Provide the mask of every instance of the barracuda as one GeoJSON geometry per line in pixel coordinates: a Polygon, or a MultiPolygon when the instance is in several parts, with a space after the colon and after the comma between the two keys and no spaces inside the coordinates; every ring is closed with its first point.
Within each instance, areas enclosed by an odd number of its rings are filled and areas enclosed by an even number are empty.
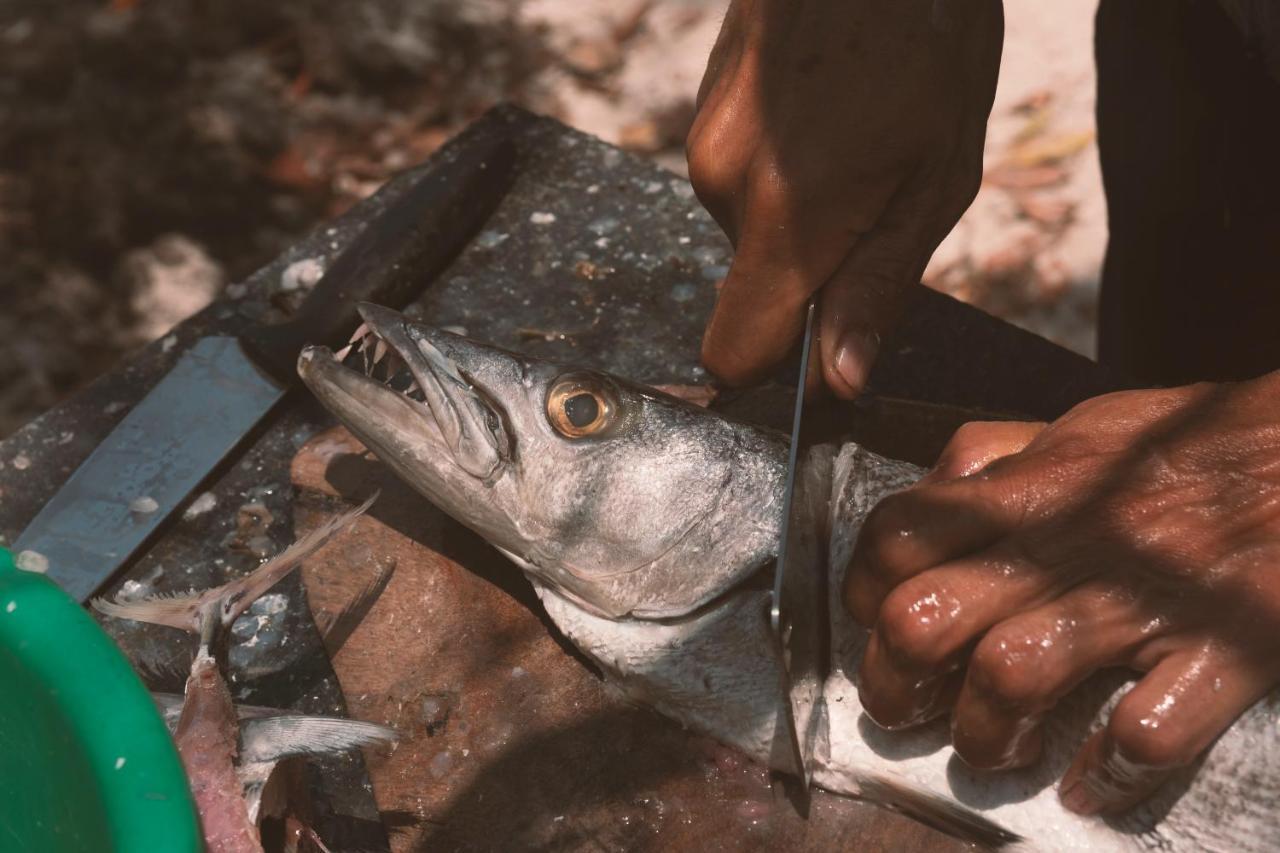
{"type": "MultiPolygon", "coordinates": [[[[299,358],[299,374],[321,403],[418,492],[506,553],[526,573],[556,626],[633,697],[766,763],[782,696],[767,623],[768,582],[778,535],[787,440],[771,431],[734,421],[616,377],[521,356],[406,320],[394,311],[367,305],[360,309],[365,322],[345,351],[309,348],[299,358]]],[[[1000,774],[973,772],[953,756],[945,723],[894,734],[880,730],[863,714],[854,681],[866,634],[839,606],[843,574],[862,520],[879,499],[916,481],[923,471],[847,444],[813,448],[804,469],[803,489],[817,501],[811,532],[826,544],[832,576],[831,619],[833,643],[832,673],[820,702],[826,722],[817,747],[814,780],[821,788],[894,807],[965,839],[994,847],[1045,850],[1268,850],[1280,847],[1280,824],[1270,812],[1280,790],[1280,701],[1273,695],[1257,705],[1221,738],[1204,762],[1167,783],[1155,796],[1123,817],[1106,820],[1076,816],[1059,806],[1055,786],[1075,750],[1129,686],[1117,673],[1094,678],[1061,703],[1047,722],[1044,756],[1034,768],[1000,774]]]]}

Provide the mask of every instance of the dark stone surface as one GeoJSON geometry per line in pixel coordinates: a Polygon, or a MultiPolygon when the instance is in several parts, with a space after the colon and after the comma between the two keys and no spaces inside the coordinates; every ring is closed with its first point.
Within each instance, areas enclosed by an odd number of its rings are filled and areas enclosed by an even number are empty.
{"type": "MultiPolygon", "coordinates": [[[[521,169],[510,194],[469,248],[409,310],[438,325],[461,326],[473,337],[531,353],[573,361],[652,383],[701,383],[709,380],[697,361],[700,333],[715,299],[715,283],[729,263],[730,247],[682,179],[555,122],[500,108],[476,124],[467,134],[510,133],[520,150],[521,169]]],[[[330,261],[406,182],[402,177],[328,227],[320,229],[249,279],[240,298],[225,298],[119,365],[84,390],[0,443],[0,536],[10,542],[72,471],[196,338],[206,334],[235,333],[278,312],[280,275],[290,263],[307,257],[330,261]]],[[[1091,362],[945,297],[922,291],[919,309],[887,347],[871,381],[877,393],[970,408],[1048,418],[1115,384],[1091,362]]],[[[205,487],[217,498],[213,509],[191,519],[174,518],[156,544],[110,588],[132,581],[148,593],[207,587],[242,574],[293,536],[288,462],[307,438],[332,421],[296,391],[265,431],[205,487]],[[272,516],[264,531],[235,532],[251,518],[241,507],[260,502],[272,516]]],[[[233,650],[234,692],[238,700],[331,713],[342,712],[342,698],[296,582],[278,588],[287,605],[262,642],[233,650]]],[[[359,757],[325,764],[318,776],[327,810],[338,816],[320,829],[335,842],[385,848],[359,757]]],[[[106,626],[156,689],[180,689],[192,644],[172,631],[116,622],[106,626]]],[[[446,164],[468,140],[466,133],[431,159],[446,164]]]]}

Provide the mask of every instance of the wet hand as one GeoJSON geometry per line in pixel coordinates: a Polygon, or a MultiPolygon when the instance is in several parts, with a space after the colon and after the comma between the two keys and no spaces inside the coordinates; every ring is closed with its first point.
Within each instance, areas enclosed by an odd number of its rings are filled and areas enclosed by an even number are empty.
{"type": "Polygon", "coordinates": [[[884,335],[891,329],[935,248],[970,203],[980,183],[985,126],[994,94],[1003,29],[1000,0],[973,2],[821,0],[801,4],[784,0],[734,0],[709,60],[688,145],[689,175],[699,198],[732,240],[737,253],[704,338],[703,359],[711,370],[731,384],[752,381],[781,359],[799,336],[809,295],[822,290],[819,330],[820,368],[828,386],[847,399],[860,393],[884,335]]]}
{"type": "Polygon", "coordinates": [[[908,727],[949,712],[956,753],[976,768],[1011,768],[1033,763],[1041,750],[1041,718],[1067,693],[1099,668],[1122,666],[1143,673],[1102,729],[1081,748],[1059,788],[1065,806],[1084,814],[1124,810],[1153,791],[1173,769],[1192,763],[1239,715],[1280,681],[1280,372],[1251,382],[1112,394],[1085,402],[1053,424],[970,423],[956,434],[936,470],[917,486],[885,500],[869,515],[852,558],[845,597],[852,614],[873,630],[860,673],[860,690],[868,715],[886,727],[908,727]]]}

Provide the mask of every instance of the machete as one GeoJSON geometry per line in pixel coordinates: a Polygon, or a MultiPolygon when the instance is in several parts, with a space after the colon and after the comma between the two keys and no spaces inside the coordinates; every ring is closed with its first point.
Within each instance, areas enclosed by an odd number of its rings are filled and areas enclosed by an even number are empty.
{"type": "Polygon", "coordinates": [[[198,340],[115,428],[40,511],[12,546],[22,567],[40,568],[82,603],[132,559],[161,526],[259,426],[298,382],[294,364],[304,343],[342,344],[359,321],[356,304],[365,301],[401,307],[452,261],[502,200],[515,172],[516,151],[509,140],[493,136],[428,165],[366,227],[328,269],[290,320],[274,325],[257,325],[238,337],[210,336],[198,340]]]}

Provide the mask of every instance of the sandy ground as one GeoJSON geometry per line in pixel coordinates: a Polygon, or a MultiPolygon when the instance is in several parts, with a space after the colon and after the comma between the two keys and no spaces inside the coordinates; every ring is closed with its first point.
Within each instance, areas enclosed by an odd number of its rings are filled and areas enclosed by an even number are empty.
{"type": "MultiPolygon", "coordinates": [[[[716,35],[726,0],[370,0],[337,6],[314,0],[149,3],[145,0],[65,0],[56,4],[0,7],[0,257],[0,437],[96,375],[126,351],[159,335],[321,221],[375,190],[391,174],[421,159],[470,119],[500,99],[516,101],[684,172],[683,144],[707,53],[716,35]]],[[[1093,139],[1092,2],[1007,0],[1005,57],[986,150],[987,179],[975,203],[937,253],[925,276],[928,283],[1085,353],[1093,352],[1094,307],[1105,234],[1105,212],[1093,139]]]]}

